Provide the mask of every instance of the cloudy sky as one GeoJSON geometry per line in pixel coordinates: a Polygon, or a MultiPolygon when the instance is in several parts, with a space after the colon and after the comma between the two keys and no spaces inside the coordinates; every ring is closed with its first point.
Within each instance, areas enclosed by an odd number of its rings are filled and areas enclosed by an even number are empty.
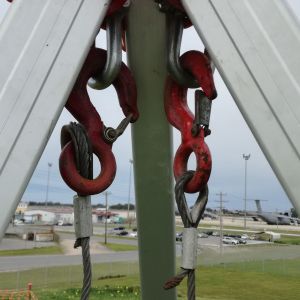
{"type": "MultiPolygon", "coordinates": [[[[244,187],[244,172],[245,162],[242,157],[243,153],[251,155],[248,165],[248,179],[247,183],[249,200],[247,205],[250,210],[255,208],[253,199],[268,200],[262,203],[264,210],[290,210],[291,204],[254,138],[218,73],[214,72],[215,81],[218,92],[218,97],[213,103],[211,122],[212,135],[205,139],[212,153],[213,167],[209,183],[210,195],[208,206],[213,208],[217,206],[217,198],[216,193],[223,192],[227,194],[225,207],[236,209],[243,209],[244,187]]],[[[23,196],[23,201],[45,201],[46,195],[47,179],[48,171],[50,175],[48,200],[66,203],[71,203],[74,192],[67,187],[61,178],[58,167],[58,160],[60,152],[60,131],[62,126],[73,120],[69,113],[64,109],[46,148],[38,164],[26,191],[23,196]],[[52,167],[48,167],[48,162],[52,163],[52,167]]],[[[118,168],[115,180],[109,189],[111,193],[109,201],[112,203],[127,202],[129,191],[129,174],[131,165],[129,161],[132,157],[130,128],[123,134],[113,146],[118,168]]],[[[109,88],[104,91],[89,91],[93,102],[107,126],[115,127],[123,117],[120,110],[114,88],[109,88]]],[[[193,29],[187,29],[184,34],[182,52],[193,49],[203,50],[203,45],[193,29]]],[[[0,0],[0,22],[9,8],[9,4],[4,0],[0,0]]],[[[300,4],[298,0],[288,0],[296,15],[300,16],[300,4]]],[[[174,129],[174,152],[180,143],[180,135],[174,129]]],[[[101,33],[97,40],[98,46],[105,47],[105,35],[101,33]]],[[[93,196],[93,203],[104,203],[103,195],[93,196]]],[[[134,183],[132,182],[130,202],[134,202],[134,183]]],[[[192,108],[193,95],[191,92],[189,100],[192,108]]],[[[193,170],[193,161],[188,164],[193,170]]]]}

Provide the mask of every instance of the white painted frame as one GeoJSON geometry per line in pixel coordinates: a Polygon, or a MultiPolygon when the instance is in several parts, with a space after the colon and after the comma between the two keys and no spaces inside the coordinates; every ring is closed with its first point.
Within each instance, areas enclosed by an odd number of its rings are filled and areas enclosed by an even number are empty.
{"type": "Polygon", "coordinates": [[[300,27],[296,19],[283,1],[278,0],[181,0],[197,31],[203,42],[208,49],[216,66],[243,116],[292,203],[300,214],[300,62],[300,27]]]}
{"type": "Polygon", "coordinates": [[[100,27],[111,0],[14,0],[4,20],[0,26],[0,169],[0,188],[1,192],[0,207],[0,241],[21,198],[60,114],[83,63],[100,27]]]}

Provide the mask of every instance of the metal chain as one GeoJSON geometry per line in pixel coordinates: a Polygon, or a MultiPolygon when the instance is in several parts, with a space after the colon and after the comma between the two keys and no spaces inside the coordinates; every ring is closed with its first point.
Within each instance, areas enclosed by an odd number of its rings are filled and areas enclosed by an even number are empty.
{"type": "MultiPolygon", "coordinates": [[[[63,127],[61,135],[61,140],[65,141],[65,139],[71,138],[73,146],[75,151],[76,163],[79,173],[86,178],[92,179],[93,175],[93,158],[91,146],[86,131],[82,125],[74,122],[73,122],[68,125],[63,127]]],[[[74,248],[82,247],[83,269],[84,276],[83,279],[83,284],[81,296],[81,300],[88,300],[91,287],[92,273],[90,254],[90,237],[85,237],[81,238],[77,238],[74,244],[74,248]]]]}

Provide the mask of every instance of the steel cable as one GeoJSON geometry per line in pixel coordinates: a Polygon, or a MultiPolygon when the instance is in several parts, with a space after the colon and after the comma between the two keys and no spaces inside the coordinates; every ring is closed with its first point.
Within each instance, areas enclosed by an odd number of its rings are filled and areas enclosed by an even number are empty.
{"type": "MultiPolygon", "coordinates": [[[[197,228],[206,206],[208,198],[208,189],[207,184],[199,194],[195,203],[191,209],[189,209],[185,196],[184,192],[184,188],[186,184],[194,175],[194,171],[186,171],[177,181],[175,187],[175,197],[179,212],[183,222],[184,228],[197,228]]],[[[165,283],[164,288],[167,289],[173,288],[179,285],[183,279],[187,276],[188,293],[188,300],[195,300],[195,269],[186,269],[181,266],[181,272],[177,275],[171,278],[165,283]]]]}
{"type": "MultiPolygon", "coordinates": [[[[61,135],[61,140],[71,139],[75,151],[76,163],[79,173],[86,178],[92,179],[93,174],[93,170],[92,151],[88,136],[83,126],[74,122],[73,122],[68,125],[63,127],[61,135]]],[[[88,300],[90,292],[91,287],[92,273],[91,261],[90,256],[90,237],[77,238],[74,244],[74,248],[82,247],[83,271],[83,282],[81,296],[81,300],[88,300]]]]}

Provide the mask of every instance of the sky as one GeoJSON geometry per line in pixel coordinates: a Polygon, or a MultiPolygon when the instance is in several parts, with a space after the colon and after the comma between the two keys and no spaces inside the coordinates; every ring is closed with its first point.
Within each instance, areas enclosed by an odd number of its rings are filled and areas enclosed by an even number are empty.
{"type": "MultiPolygon", "coordinates": [[[[213,166],[209,184],[210,194],[207,207],[216,208],[218,198],[216,194],[221,192],[226,193],[224,207],[231,209],[244,209],[244,195],[245,181],[244,177],[245,165],[243,154],[251,154],[247,169],[247,207],[250,211],[255,209],[254,199],[266,200],[262,203],[263,209],[269,211],[282,211],[289,210],[292,206],[290,202],[239,111],[217,70],[214,75],[215,83],[218,93],[218,98],[213,101],[212,112],[210,126],[212,133],[206,140],[212,154],[213,166]]],[[[66,186],[60,175],[58,164],[60,152],[60,131],[62,126],[74,120],[70,114],[64,109],[24,194],[21,201],[45,201],[49,173],[48,201],[67,203],[72,203],[74,192],[66,186]],[[53,164],[50,168],[47,163],[53,164]]],[[[109,203],[127,203],[129,198],[132,204],[135,200],[133,180],[129,183],[132,154],[131,143],[131,131],[128,127],[126,131],[114,144],[113,149],[117,163],[117,173],[114,182],[108,189],[111,193],[109,197],[109,203]]],[[[118,103],[116,94],[113,88],[109,88],[103,91],[94,91],[89,88],[89,93],[93,102],[106,126],[116,127],[123,117],[118,103]]],[[[184,31],[182,47],[182,52],[194,49],[203,50],[203,45],[193,28],[184,31]]],[[[9,8],[10,4],[4,0],[0,0],[0,22],[9,8]]],[[[296,15],[300,17],[300,2],[296,0],[287,1],[296,15]]],[[[177,130],[173,130],[173,153],[177,149],[180,143],[180,135],[177,130]]],[[[105,35],[102,31],[97,39],[97,46],[105,49],[105,35]]],[[[104,194],[91,197],[93,204],[104,203],[104,194]]],[[[193,93],[189,92],[189,104],[193,111],[193,93]]],[[[191,157],[188,168],[194,169],[194,161],[191,157]]],[[[188,201],[194,201],[193,196],[189,196],[188,201]]],[[[95,174],[100,167],[95,165],[95,174]]]]}

